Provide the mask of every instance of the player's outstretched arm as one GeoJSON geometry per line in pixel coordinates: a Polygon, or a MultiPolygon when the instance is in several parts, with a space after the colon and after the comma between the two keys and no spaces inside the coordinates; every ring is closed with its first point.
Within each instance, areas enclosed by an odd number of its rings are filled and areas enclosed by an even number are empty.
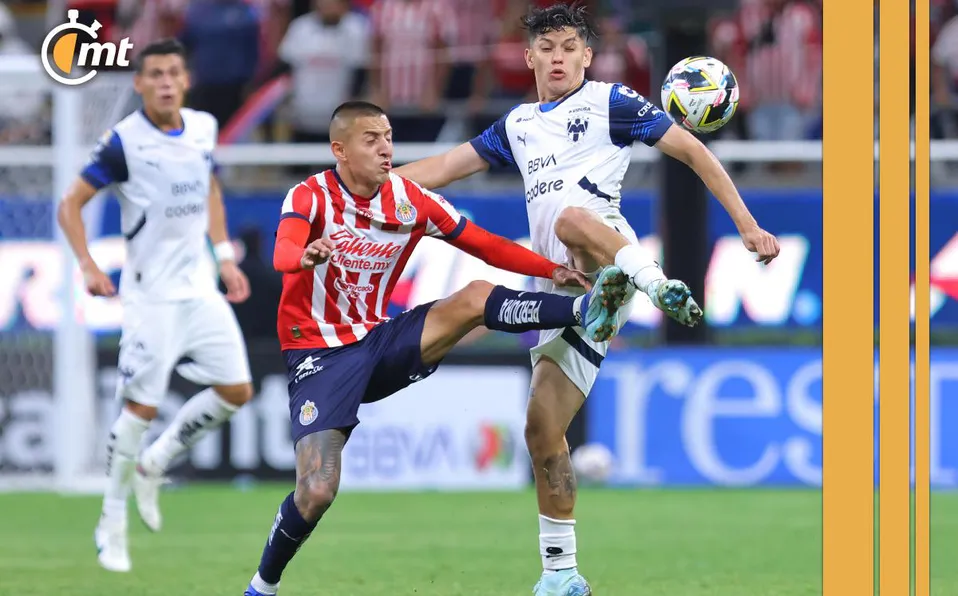
{"type": "Polygon", "coordinates": [[[229,239],[226,221],[225,206],[223,200],[221,187],[215,175],[211,175],[210,183],[209,206],[209,228],[208,233],[214,249],[214,253],[219,267],[220,276],[227,290],[226,296],[229,301],[235,303],[244,302],[250,296],[250,286],[247,277],[239,268],[236,263],[235,252],[229,239]]]}
{"type": "Polygon", "coordinates": [[[430,190],[444,187],[453,182],[464,178],[489,168],[489,163],[481,157],[471,143],[466,142],[445,153],[427,158],[396,168],[394,172],[403,177],[413,181],[430,190]]]}
{"type": "Polygon", "coordinates": [[[757,259],[767,264],[777,257],[780,249],[777,239],[771,234],[762,229],[749,211],[724,167],[707,147],[690,133],[677,126],[671,126],[658,141],[655,146],[667,155],[685,163],[697,174],[730,215],[738,230],[747,249],[757,254],[757,259]]]}
{"type": "Polygon", "coordinates": [[[113,296],[116,292],[116,288],[108,276],[102,272],[91,256],[87,243],[85,227],[82,216],[82,208],[97,194],[97,189],[82,177],[77,177],[68,189],[58,206],[57,215],[58,223],[68,241],[82,271],[87,289],[93,296],[113,296]]]}
{"type": "Polygon", "coordinates": [[[591,285],[582,273],[557,264],[522,246],[508,239],[491,233],[476,224],[465,220],[465,225],[460,233],[447,241],[454,246],[494,267],[515,273],[553,280],[557,287],[579,287],[590,289],[591,285]]]}

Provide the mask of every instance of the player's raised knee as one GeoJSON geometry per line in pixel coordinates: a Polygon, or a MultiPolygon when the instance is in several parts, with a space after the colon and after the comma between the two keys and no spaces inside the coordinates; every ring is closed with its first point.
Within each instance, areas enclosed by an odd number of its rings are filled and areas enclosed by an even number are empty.
{"type": "Polygon", "coordinates": [[[458,302],[460,302],[461,310],[470,313],[475,316],[482,317],[485,311],[487,301],[495,286],[487,281],[479,280],[475,280],[470,282],[461,290],[457,294],[458,302]]]}
{"type": "Polygon", "coordinates": [[[568,246],[581,244],[585,239],[587,235],[587,225],[594,217],[593,213],[588,210],[578,207],[566,207],[560,213],[554,226],[555,233],[559,240],[568,246]]]}

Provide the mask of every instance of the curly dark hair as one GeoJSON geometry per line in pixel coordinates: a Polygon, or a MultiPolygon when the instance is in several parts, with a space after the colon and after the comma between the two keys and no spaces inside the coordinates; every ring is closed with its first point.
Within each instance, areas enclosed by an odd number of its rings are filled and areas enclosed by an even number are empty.
{"type": "Polygon", "coordinates": [[[530,40],[534,39],[539,36],[552,31],[558,31],[564,28],[573,28],[584,41],[588,43],[599,36],[591,20],[585,5],[576,3],[571,5],[563,3],[558,3],[546,8],[532,8],[522,19],[522,25],[529,32],[530,40]]]}

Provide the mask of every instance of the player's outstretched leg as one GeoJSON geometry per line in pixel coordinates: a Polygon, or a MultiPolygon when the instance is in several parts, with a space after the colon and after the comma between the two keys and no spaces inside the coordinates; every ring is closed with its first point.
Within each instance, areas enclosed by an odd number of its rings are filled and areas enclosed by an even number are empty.
{"type": "Polygon", "coordinates": [[[649,252],[639,245],[631,242],[622,234],[605,224],[594,211],[580,207],[567,207],[561,213],[555,224],[555,232],[560,241],[575,253],[587,255],[589,259],[601,265],[615,264],[627,275],[633,292],[637,289],[647,294],[655,306],[671,318],[686,326],[696,326],[704,313],[693,298],[687,284],[681,280],[667,279],[661,268],[649,252]]]}
{"type": "Polygon", "coordinates": [[[330,429],[307,435],[298,441],[295,448],[297,481],[295,491],[289,494],[279,507],[263,551],[259,567],[245,591],[243,596],[271,596],[277,594],[283,571],[332,504],[337,494],[340,483],[342,452],[348,437],[347,433],[338,429],[330,429]]]}
{"type": "Polygon", "coordinates": [[[430,309],[423,333],[423,361],[427,363],[437,362],[470,331],[483,325],[490,329],[510,333],[522,333],[527,331],[582,326],[595,341],[604,341],[617,334],[616,313],[625,303],[628,291],[627,279],[618,268],[613,266],[603,271],[591,290],[582,296],[574,297],[542,292],[519,291],[481,281],[470,282],[465,288],[438,302],[430,309]]]}
{"type": "Polygon", "coordinates": [[[230,386],[217,386],[201,391],[184,404],[168,427],[140,456],[133,478],[133,490],[139,515],[146,527],[155,532],[161,530],[162,520],[159,505],[160,487],[167,482],[165,474],[174,460],[189,449],[210,432],[228,420],[235,412],[252,398],[253,393],[252,384],[244,383],[230,386]]]}
{"type": "Polygon", "coordinates": [[[104,495],[101,515],[94,533],[94,537],[100,565],[107,570],[117,572],[128,572],[132,568],[127,543],[127,501],[130,493],[136,458],[142,438],[152,420],[156,415],[156,408],[126,400],[118,418],[113,422],[107,444],[107,485],[104,495]]]}
{"type": "Polygon", "coordinates": [[[532,389],[527,411],[525,438],[533,465],[539,512],[539,548],[543,569],[542,577],[533,589],[535,596],[588,596],[592,593],[589,584],[578,572],[576,556],[577,550],[574,510],[577,494],[577,483],[565,437],[569,424],[586,399],[583,392],[551,358],[543,357],[536,364],[533,372],[532,389]]]}

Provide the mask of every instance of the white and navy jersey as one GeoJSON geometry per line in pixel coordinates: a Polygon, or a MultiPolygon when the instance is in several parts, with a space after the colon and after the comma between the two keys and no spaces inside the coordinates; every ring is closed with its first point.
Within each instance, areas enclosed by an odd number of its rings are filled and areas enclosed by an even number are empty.
{"type": "Polygon", "coordinates": [[[183,129],[166,133],[154,125],[142,111],[134,112],[104,134],[80,176],[97,189],[112,186],[120,202],[122,231],[126,240],[127,252],[120,283],[120,297],[147,297],[152,300],[182,300],[216,292],[215,264],[207,240],[209,219],[208,202],[214,165],[212,155],[218,132],[216,119],[208,113],[183,108],[181,112],[183,129]]]}
{"type": "Polygon", "coordinates": [[[622,181],[630,163],[633,143],[639,141],[651,146],[658,142],[672,124],[667,115],[642,96],[624,85],[585,81],[577,90],[558,102],[520,104],[471,141],[478,154],[494,168],[516,167],[523,177],[533,248],[542,255],[551,256],[545,248],[554,234],[554,222],[572,193],[588,193],[618,209],[622,181]]]}

